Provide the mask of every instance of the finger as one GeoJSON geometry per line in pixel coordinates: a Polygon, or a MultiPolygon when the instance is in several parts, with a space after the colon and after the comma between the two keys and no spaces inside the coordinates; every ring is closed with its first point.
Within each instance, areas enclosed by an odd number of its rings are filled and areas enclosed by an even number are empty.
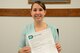
{"type": "Polygon", "coordinates": [[[26,53],[30,53],[32,51],[29,50],[27,51],[24,52],[26,53]]]}
{"type": "Polygon", "coordinates": [[[57,48],[61,48],[61,46],[58,42],[56,45],[57,48]]]}
{"type": "Polygon", "coordinates": [[[62,49],[61,48],[57,48],[57,49],[59,53],[62,49]]]}
{"type": "Polygon", "coordinates": [[[58,51],[59,53],[61,50],[61,48],[59,48],[58,51]]]}
{"type": "Polygon", "coordinates": [[[30,47],[27,46],[22,49],[25,51],[31,50],[30,47]]]}

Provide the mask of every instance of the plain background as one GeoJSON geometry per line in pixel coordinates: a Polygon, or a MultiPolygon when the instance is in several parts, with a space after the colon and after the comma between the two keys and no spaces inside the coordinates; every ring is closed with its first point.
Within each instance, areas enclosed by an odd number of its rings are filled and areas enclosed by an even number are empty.
{"type": "MultiPolygon", "coordinates": [[[[31,23],[33,21],[32,17],[10,17],[2,16],[4,17],[0,16],[0,53],[17,53],[19,42],[20,37],[22,34],[24,27],[25,29],[26,24],[31,23]]],[[[45,17],[45,19],[43,19],[47,22],[50,22],[58,27],[60,32],[60,41],[62,48],[62,49],[61,53],[80,53],[80,40],[79,42],[80,38],[80,17],[45,17]]],[[[30,8],[30,6],[32,5],[28,4],[28,0],[0,0],[0,8],[19,8],[23,9],[26,8],[30,8]]],[[[80,0],[71,0],[71,4],[51,4],[53,5],[48,4],[46,5],[48,9],[49,8],[80,8],[80,0]]]]}

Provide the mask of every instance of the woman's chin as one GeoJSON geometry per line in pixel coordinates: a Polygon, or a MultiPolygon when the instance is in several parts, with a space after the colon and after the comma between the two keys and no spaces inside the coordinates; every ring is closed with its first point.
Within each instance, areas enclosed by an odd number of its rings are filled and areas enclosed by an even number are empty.
{"type": "Polygon", "coordinates": [[[40,19],[35,20],[38,22],[39,22],[43,21],[40,19]]]}
{"type": "Polygon", "coordinates": [[[41,19],[40,18],[36,18],[36,21],[41,21],[41,19]]]}

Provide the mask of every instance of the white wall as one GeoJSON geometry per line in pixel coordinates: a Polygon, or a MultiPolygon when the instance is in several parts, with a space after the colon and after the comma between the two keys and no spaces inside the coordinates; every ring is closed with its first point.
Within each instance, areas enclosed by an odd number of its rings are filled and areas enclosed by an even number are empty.
{"type": "MultiPolygon", "coordinates": [[[[30,8],[30,4],[28,4],[28,0],[0,0],[0,8],[30,8]]],[[[48,5],[50,4],[46,5],[47,7],[48,8],[79,8],[80,6],[80,0],[71,0],[71,3],[69,4],[58,4],[48,5]]]]}
{"type": "MultiPolygon", "coordinates": [[[[31,17],[0,17],[0,53],[17,53],[17,48],[19,44],[19,39],[22,34],[24,28],[26,24],[27,24],[33,21],[31,17]]],[[[45,21],[50,22],[54,24],[59,28],[60,32],[60,42],[62,46],[62,53],[80,53],[80,49],[79,51],[80,47],[79,44],[80,46],[80,40],[79,42],[80,38],[80,17],[70,18],[72,17],[63,17],[65,18],[61,17],[48,17],[50,18],[45,18],[45,21]]]]}
{"type": "MultiPolygon", "coordinates": [[[[1,17],[0,15],[0,53],[17,53],[17,48],[19,44],[19,39],[21,34],[22,35],[23,30],[26,24],[30,23],[31,21],[32,23],[32,18],[30,17],[1,17]]],[[[79,37],[80,33],[80,17],[49,17],[44,19],[46,20],[44,21],[50,22],[54,24],[59,28],[60,32],[60,42],[62,46],[62,53],[80,53],[80,48],[79,44],[80,46],[80,40],[79,42],[80,38],[80,35],[79,37]]],[[[27,0],[0,0],[0,8],[30,8],[30,4],[27,3],[27,0]]],[[[71,0],[71,4],[55,4],[51,5],[47,4],[47,6],[46,4],[47,8],[80,8],[80,0],[71,0]]]]}

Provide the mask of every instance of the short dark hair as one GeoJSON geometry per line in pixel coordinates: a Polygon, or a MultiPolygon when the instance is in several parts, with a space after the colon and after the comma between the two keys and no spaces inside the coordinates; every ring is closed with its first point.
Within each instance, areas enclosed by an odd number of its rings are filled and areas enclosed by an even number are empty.
{"type": "Polygon", "coordinates": [[[46,9],[46,7],[44,3],[40,1],[36,1],[32,4],[31,9],[32,10],[34,4],[36,3],[40,5],[45,11],[46,9]]]}

